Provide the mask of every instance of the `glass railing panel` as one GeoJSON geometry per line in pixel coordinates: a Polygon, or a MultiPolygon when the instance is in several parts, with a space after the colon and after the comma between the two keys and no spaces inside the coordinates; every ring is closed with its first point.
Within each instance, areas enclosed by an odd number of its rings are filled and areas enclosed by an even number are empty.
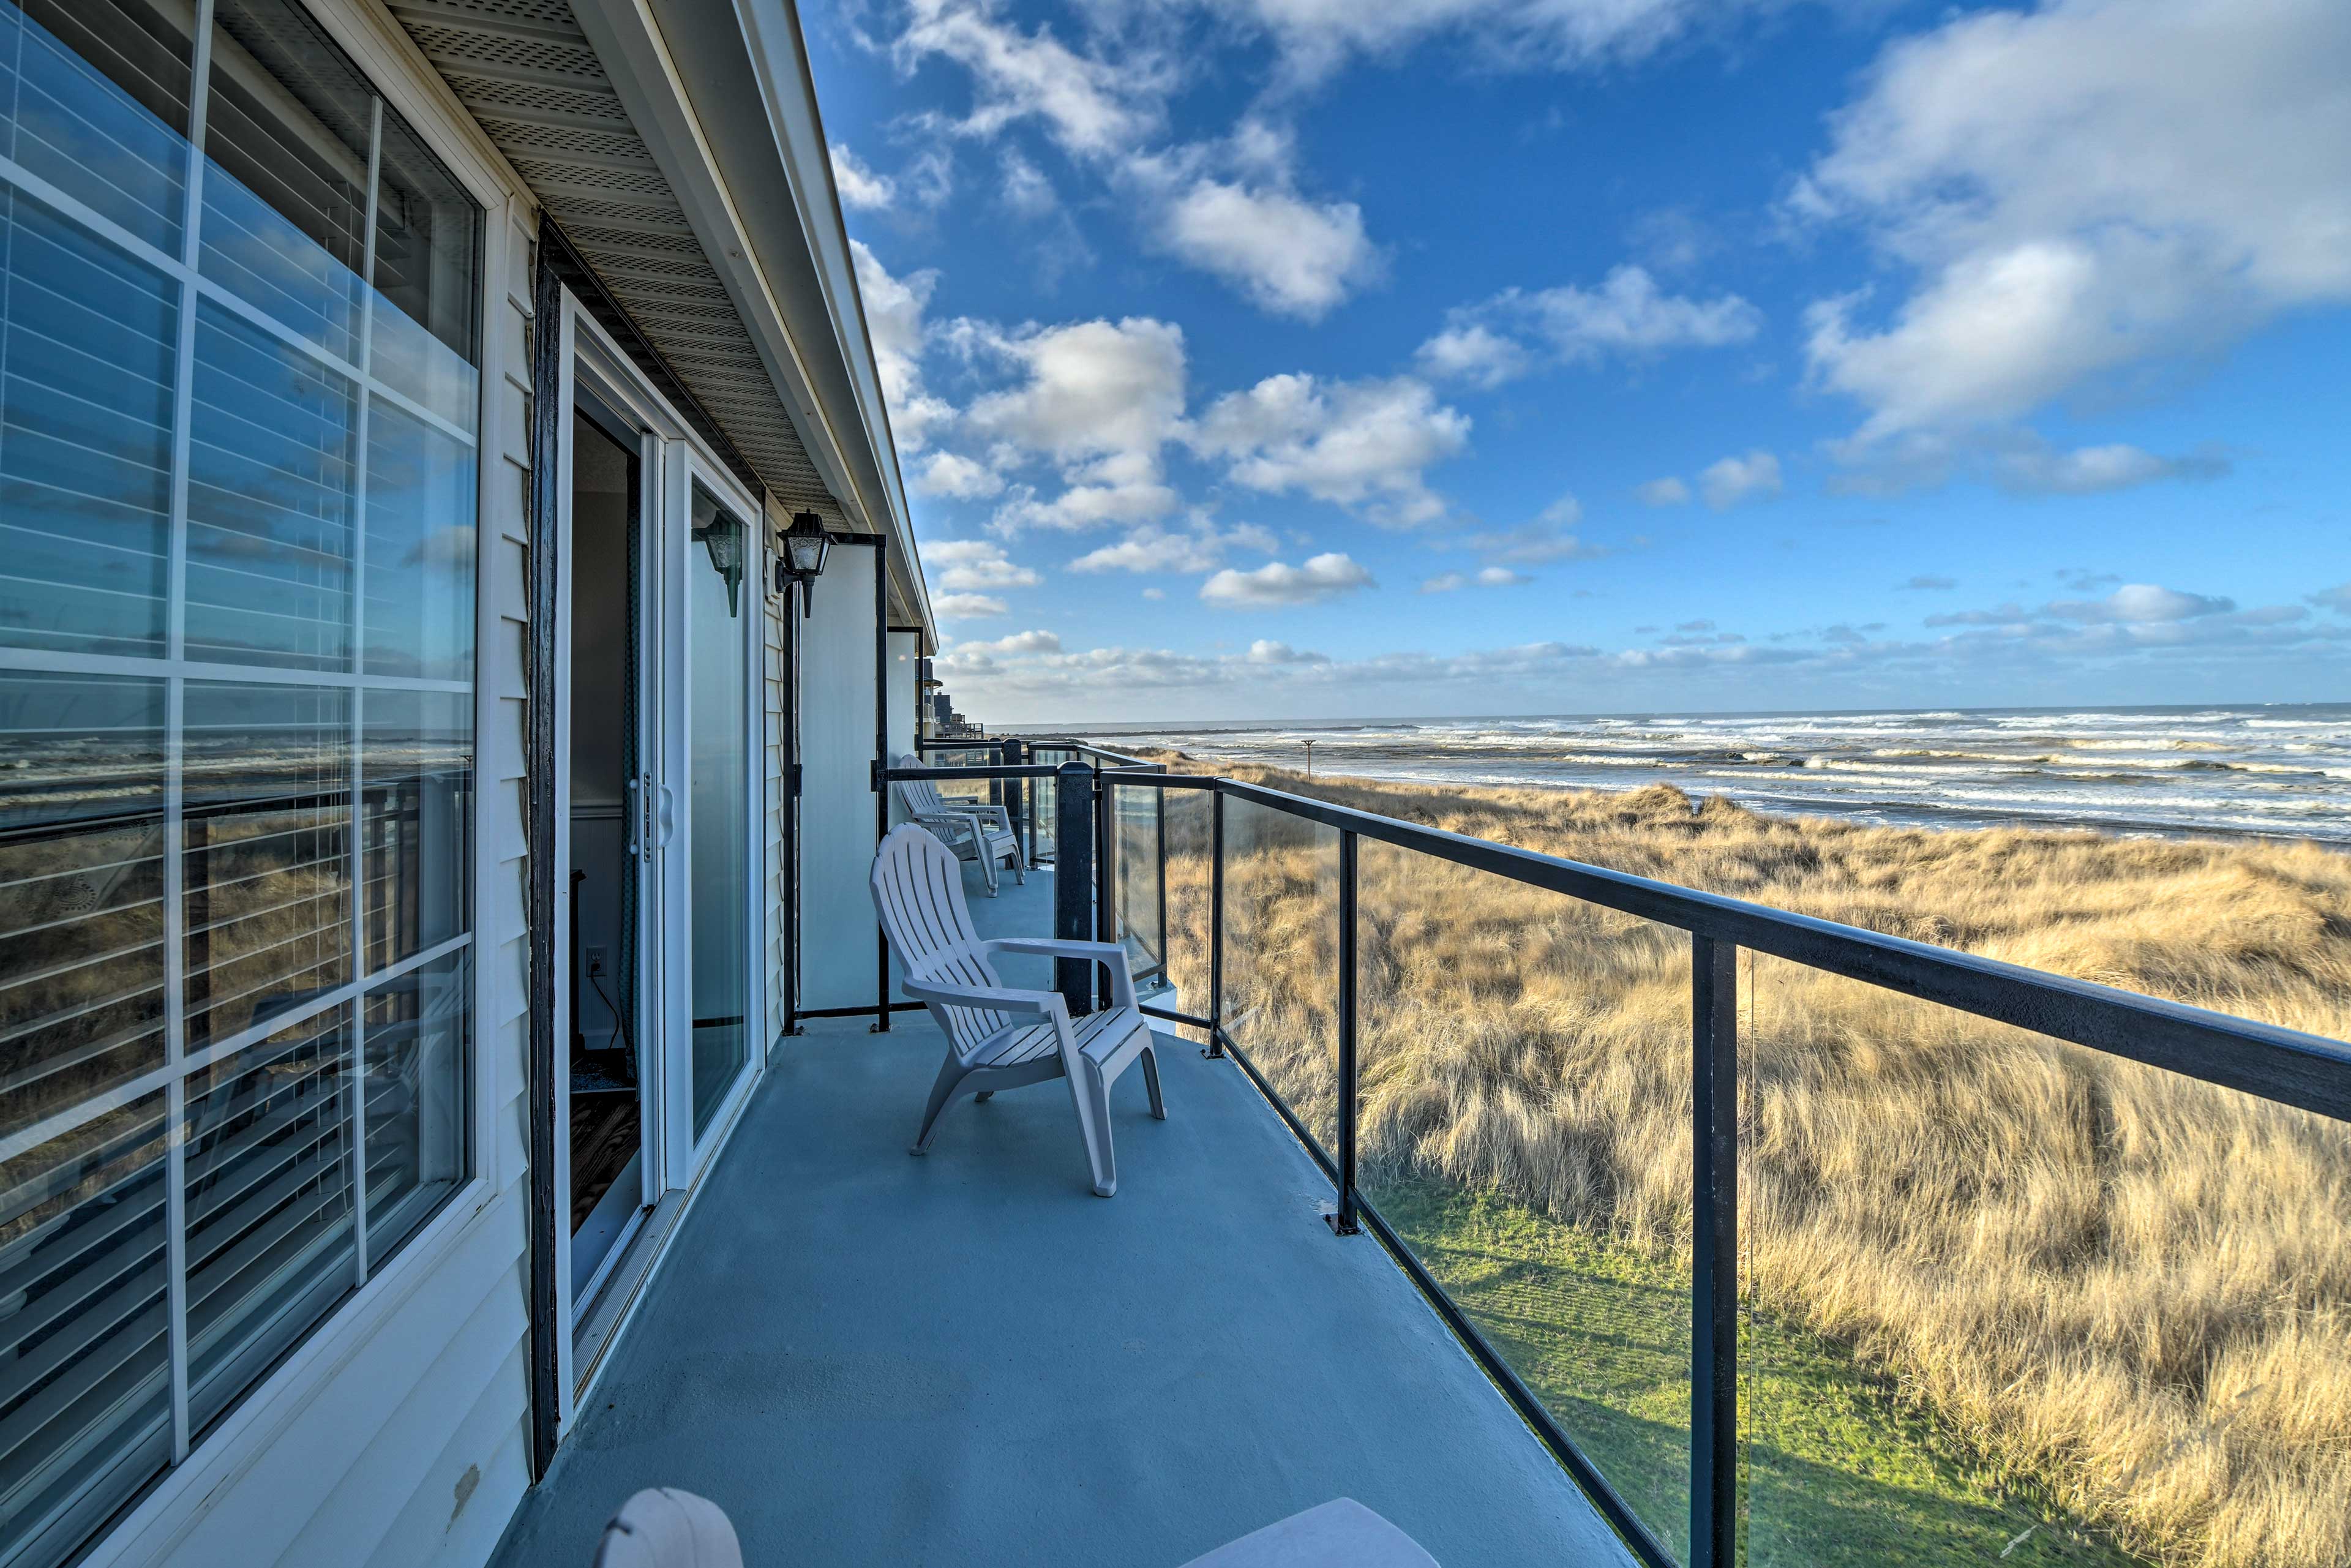
{"type": "Polygon", "coordinates": [[[1176,991],[1172,1005],[1182,1011],[1206,1017],[1210,1004],[1211,871],[1213,792],[1205,789],[1176,789],[1164,790],[1162,830],[1165,846],[1165,928],[1167,977],[1176,991]]]}
{"type": "Polygon", "coordinates": [[[1226,802],[1225,867],[1224,1026],[1228,1035],[1328,1154],[1337,1148],[1336,1082],[1339,837],[1337,831],[1257,802],[1229,797],[1226,802]]]}
{"type": "Polygon", "coordinates": [[[1057,781],[1049,776],[1029,779],[1033,853],[1040,862],[1050,862],[1055,859],[1057,838],[1058,798],[1057,781]]]}
{"type": "MultiPolygon", "coordinates": [[[[2180,1564],[2201,1568],[2325,1568],[2351,1561],[2351,1125],[1778,959],[1741,954],[1741,1460],[1748,1562],[1759,1564],[2180,1564]]],[[[2351,1026],[2351,1002],[2262,957],[2230,981],[2232,955],[2209,951],[2176,969],[2190,999],[2340,1036],[2351,1026]]]]}
{"type": "MultiPolygon", "coordinates": [[[[993,747],[974,746],[966,747],[934,747],[924,752],[920,759],[922,766],[939,768],[992,767],[1000,765],[1001,754],[993,747]]],[[[987,803],[999,800],[1000,782],[987,779],[945,779],[936,782],[943,799],[987,803]]]]}
{"type": "Polygon", "coordinates": [[[1688,1562],[1692,1201],[1690,943],[1687,934],[1384,842],[1359,841],[1357,912],[1358,1187],[1639,1520],[1681,1561],[1688,1562]]]}
{"type": "Polygon", "coordinates": [[[1112,851],[1116,858],[1113,881],[1118,937],[1128,948],[1130,966],[1138,978],[1163,968],[1165,953],[1160,787],[1111,784],[1106,793],[1112,814],[1112,851]]]}

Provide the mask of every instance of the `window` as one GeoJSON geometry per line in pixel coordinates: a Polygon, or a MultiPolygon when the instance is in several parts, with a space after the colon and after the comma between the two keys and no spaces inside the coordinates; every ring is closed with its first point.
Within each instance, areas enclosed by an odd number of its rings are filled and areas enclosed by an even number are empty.
{"type": "Polygon", "coordinates": [[[0,1566],[58,1562],[164,1469],[424,1224],[471,1172],[475,523],[482,214],[452,175],[293,0],[0,0],[0,1566]]]}

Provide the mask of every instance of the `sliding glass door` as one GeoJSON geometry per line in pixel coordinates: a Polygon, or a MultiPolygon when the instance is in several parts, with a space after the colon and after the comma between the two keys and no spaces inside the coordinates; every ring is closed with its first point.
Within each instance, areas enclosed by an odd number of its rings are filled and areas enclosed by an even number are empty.
{"type": "Polygon", "coordinates": [[[693,1141],[699,1144],[750,1060],[750,904],[754,847],[749,833],[749,625],[760,601],[758,583],[745,581],[746,561],[752,545],[747,528],[697,481],[691,491],[691,528],[684,565],[690,855],[691,1122],[693,1141]]]}

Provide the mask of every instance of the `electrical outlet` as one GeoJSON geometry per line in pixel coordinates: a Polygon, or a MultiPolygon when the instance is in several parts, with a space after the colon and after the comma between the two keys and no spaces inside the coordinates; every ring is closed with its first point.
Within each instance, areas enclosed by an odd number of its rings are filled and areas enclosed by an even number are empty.
{"type": "Polygon", "coordinates": [[[608,948],[601,946],[590,946],[585,950],[585,965],[587,974],[600,976],[605,974],[608,958],[608,948]]]}

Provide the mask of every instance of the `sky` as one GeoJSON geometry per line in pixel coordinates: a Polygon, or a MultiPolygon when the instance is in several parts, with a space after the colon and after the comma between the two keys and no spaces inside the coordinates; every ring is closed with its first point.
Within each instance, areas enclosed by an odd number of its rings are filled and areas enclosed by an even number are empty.
{"type": "Polygon", "coordinates": [[[944,648],[937,670],[965,713],[995,724],[1656,711],[2345,700],[2351,680],[2351,6],[2339,0],[2061,0],[2007,7],[1868,0],[806,0],[800,13],[944,648]]]}

